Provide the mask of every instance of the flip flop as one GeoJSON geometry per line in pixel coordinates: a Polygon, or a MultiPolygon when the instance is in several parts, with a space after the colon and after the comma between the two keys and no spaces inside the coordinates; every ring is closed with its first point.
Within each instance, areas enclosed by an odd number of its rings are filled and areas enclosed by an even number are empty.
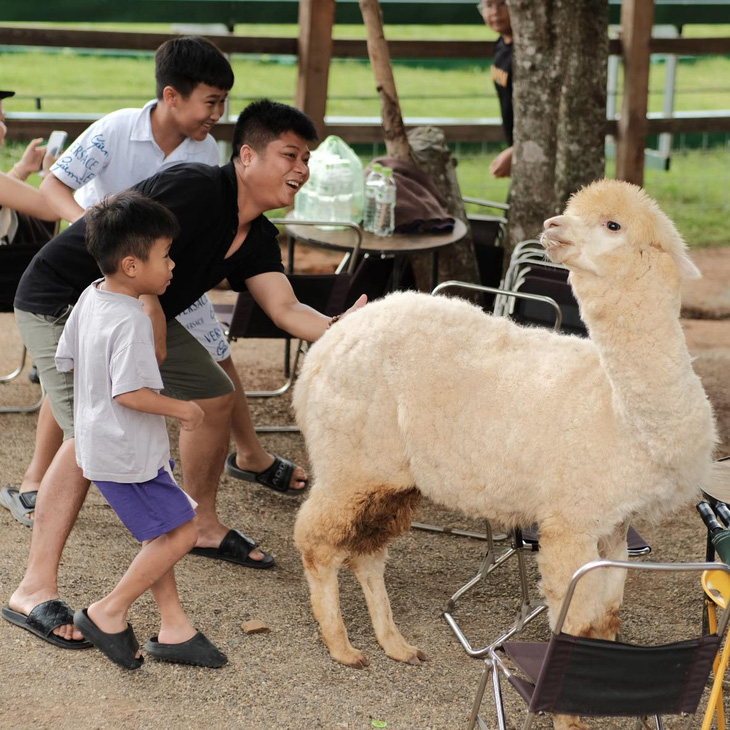
{"type": "Polygon", "coordinates": [[[202,632],[198,631],[192,638],[185,642],[174,644],[166,644],[158,642],[159,637],[155,636],[148,640],[144,647],[149,656],[161,661],[213,668],[220,668],[228,662],[227,656],[208,640],[202,632]]]}
{"type": "Polygon", "coordinates": [[[113,662],[121,667],[132,670],[140,668],[144,661],[143,657],[135,657],[139,645],[130,623],[124,631],[117,633],[106,633],[99,628],[88,615],[86,608],[75,611],[73,622],[76,627],[90,642],[113,662]]]}
{"type": "Polygon", "coordinates": [[[73,624],[74,620],[72,611],[65,602],[59,599],[51,599],[34,607],[27,616],[12,609],[8,606],[3,606],[2,615],[5,620],[28,631],[54,646],[66,649],[82,649],[91,648],[92,644],[87,639],[77,640],[68,640],[53,633],[54,628],[67,624],[73,624]]]}
{"type": "Polygon", "coordinates": [[[239,468],[236,463],[236,452],[231,452],[226,459],[224,470],[226,474],[242,480],[257,483],[267,487],[281,494],[294,495],[305,492],[309,482],[305,479],[305,487],[297,490],[290,487],[291,480],[296,467],[294,463],[278,455],[274,455],[274,461],[271,466],[261,472],[256,472],[239,468]]]}
{"type": "Polygon", "coordinates": [[[260,544],[256,541],[239,530],[232,529],[226,535],[218,548],[209,548],[195,547],[189,553],[229,562],[256,569],[267,569],[275,566],[275,558],[266,552],[262,560],[255,560],[249,557],[250,552],[260,544]]]}
{"type": "Polygon", "coordinates": [[[14,518],[24,526],[33,527],[33,519],[27,515],[34,512],[38,491],[29,491],[24,493],[20,493],[17,487],[6,485],[0,491],[0,504],[9,510],[14,518]]]}

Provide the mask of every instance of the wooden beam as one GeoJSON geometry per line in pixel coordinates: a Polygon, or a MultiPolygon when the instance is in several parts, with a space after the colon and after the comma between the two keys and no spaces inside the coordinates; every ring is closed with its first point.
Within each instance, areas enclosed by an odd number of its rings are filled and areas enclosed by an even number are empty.
{"type": "Polygon", "coordinates": [[[324,134],[324,119],[326,111],[329,69],[332,56],[333,41],[332,36],[335,12],[335,0],[301,0],[299,8],[298,75],[295,99],[295,105],[311,117],[321,138],[324,134]]]}
{"type": "MultiPolygon", "coordinates": [[[[100,31],[8,26],[0,25],[0,45],[11,45],[100,49],[144,50],[153,51],[166,40],[177,36],[173,34],[141,32],[100,31]]],[[[388,43],[392,59],[484,59],[493,57],[496,43],[491,41],[425,40],[392,40],[388,43]]],[[[206,34],[224,53],[297,55],[298,41],[292,37],[268,37],[206,34]]],[[[706,38],[655,38],[650,41],[651,53],[701,56],[706,55],[730,55],[730,37],[706,38]]],[[[368,58],[367,41],[353,39],[334,39],[331,55],[336,58],[368,58]]],[[[619,39],[610,39],[609,54],[621,55],[623,45],[619,39]]]]}
{"type": "MultiPolygon", "coordinates": [[[[67,130],[70,139],[77,137],[94,121],[103,115],[70,115],[46,113],[21,113],[9,113],[7,140],[26,140],[38,137],[47,137],[53,129],[67,130]]],[[[436,126],[443,130],[448,142],[489,142],[504,141],[503,129],[500,121],[473,121],[443,119],[439,118],[412,120],[406,118],[404,122],[406,130],[419,126],[436,126]]],[[[730,133],[730,114],[694,117],[675,117],[668,119],[653,118],[648,120],[648,131],[651,135],[666,132],[675,134],[684,133],[720,132],[730,133]]],[[[350,144],[362,144],[383,143],[382,125],[379,121],[353,117],[351,120],[335,119],[325,123],[324,134],[336,134],[350,144]]],[[[219,140],[231,141],[234,122],[220,122],[212,129],[212,135],[219,140]]],[[[618,124],[616,120],[606,120],[605,133],[616,136],[618,124]]]]}
{"type": "Polygon", "coordinates": [[[616,177],[643,186],[644,154],[648,130],[647,113],[649,82],[651,32],[654,14],[654,0],[623,0],[621,13],[622,23],[622,44],[624,67],[624,93],[621,113],[618,126],[616,177]]]}

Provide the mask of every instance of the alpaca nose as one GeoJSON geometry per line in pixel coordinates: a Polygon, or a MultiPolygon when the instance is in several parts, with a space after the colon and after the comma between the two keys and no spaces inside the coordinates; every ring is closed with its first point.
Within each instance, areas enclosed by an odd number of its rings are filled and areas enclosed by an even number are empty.
{"type": "Polygon", "coordinates": [[[556,227],[560,227],[562,220],[561,221],[562,216],[554,216],[544,221],[543,226],[545,230],[556,227]]]}

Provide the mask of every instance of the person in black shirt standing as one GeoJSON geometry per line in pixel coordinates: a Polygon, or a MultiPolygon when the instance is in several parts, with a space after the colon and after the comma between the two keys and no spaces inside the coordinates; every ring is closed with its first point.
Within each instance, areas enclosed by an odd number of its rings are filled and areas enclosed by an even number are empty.
{"type": "MultiPolygon", "coordinates": [[[[163,295],[149,297],[143,304],[152,321],[165,393],[181,400],[195,400],[205,413],[204,423],[191,438],[181,437],[180,448],[185,488],[197,503],[198,542],[192,552],[254,568],[268,568],[274,564],[273,557],[259,550],[254,540],[220,522],[215,508],[218,484],[228,450],[233,384],[205,349],[174,317],[226,277],[234,290],[247,290],[279,328],[307,341],[317,340],[334,321],[298,301],[284,272],[275,227],[263,216],[264,211],[293,205],[295,193],[308,180],[309,143],[317,138],[311,119],[295,108],[265,100],[249,105],[239,117],[234,131],[232,162],[220,168],[194,163],[176,165],[136,185],[135,189],[168,208],[177,218],[182,233],[172,243],[170,256],[176,264],[174,279],[163,295]]],[[[28,566],[21,584],[9,600],[8,612],[29,616],[23,627],[54,645],[75,649],[87,644],[72,626],[70,608],[58,598],[57,573],[63,548],[90,485],[76,463],[73,436],[73,382],[48,367],[44,383],[57,421],[64,430],[65,440],[44,477],[38,493],[28,566]]],[[[99,268],[84,246],[85,224],[83,217],[38,252],[20,282],[15,299],[16,320],[26,345],[37,361],[53,356],[64,325],[81,292],[99,276],[99,268]]],[[[348,312],[366,304],[363,295],[348,312]]]]}
{"type": "Polygon", "coordinates": [[[490,171],[496,178],[510,177],[513,149],[513,108],[512,97],[513,91],[512,78],[513,39],[509,11],[505,0],[482,0],[478,6],[486,24],[500,35],[496,45],[495,55],[491,69],[491,74],[499,100],[504,131],[508,146],[491,162],[490,171]]]}

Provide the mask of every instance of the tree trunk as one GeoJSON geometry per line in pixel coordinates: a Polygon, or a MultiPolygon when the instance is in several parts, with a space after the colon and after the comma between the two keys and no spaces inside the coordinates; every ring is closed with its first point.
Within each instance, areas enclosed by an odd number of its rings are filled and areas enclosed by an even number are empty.
{"type": "Polygon", "coordinates": [[[512,187],[510,196],[509,233],[505,262],[518,242],[539,236],[544,219],[562,211],[568,197],[582,186],[605,176],[605,122],[608,45],[607,32],[608,0],[510,0],[510,11],[515,47],[513,66],[514,71],[515,147],[512,170],[512,187]]]}
{"type": "Polygon", "coordinates": [[[557,134],[554,214],[562,212],[567,198],[583,186],[605,176],[605,130],[608,46],[608,0],[563,0],[557,25],[564,30],[560,40],[561,52],[562,84],[557,134]]]}
{"type": "Polygon", "coordinates": [[[561,72],[556,60],[559,34],[555,21],[555,10],[560,0],[511,0],[509,7],[514,40],[513,78],[514,100],[514,151],[510,200],[508,244],[504,255],[507,262],[515,245],[521,241],[539,235],[546,215],[554,210],[555,164],[557,141],[558,104],[561,72]]]}
{"type": "MultiPolygon", "coordinates": [[[[446,202],[446,208],[450,215],[466,222],[466,214],[456,173],[456,161],[452,156],[441,129],[434,127],[419,127],[408,131],[408,137],[412,157],[416,165],[426,173],[446,202]]],[[[471,232],[469,229],[466,237],[460,242],[445,249],[439,257],[439,281],[456,280],[479,283],[479,277],[471,232]]],[[[430,287],[431,259],[430,253],[410,257],[419,289],[430,287]]]]}
{"type": "Polygon", "coordinates": [[[367,32],[367,48],[381,102],[384,136],[388,155],[402,159],[410,159],[410,152],[396,89],[388,45],[384,35],[381,10],[378,0],[358,0],[367,32]]]}
{"type": "MultiPolygon", "coordinates": [[[[434,128],[421,128],[414,136],[406,135],[393,74],[388,46],[384,34],[379,0],[358,0],[367,30],[368,52],[381,101],[384,135],[388,156],[411,160],[430,177],[447,202],[447,209],[450,214],[465,221],[466,216],[455,171],[455,164],[441,130],[434,128]],[[413,150],[409,138],[415,146],[413,150]]],[[[439,276],[474,282],[478,281],[478,273],[472,240],[470,233],[462,242],[443,251],[439,258],[439,276]]],[[[430,290],[431,280],[431,254],[410,256],[417,287],[422,290],[430,290]]]]}

